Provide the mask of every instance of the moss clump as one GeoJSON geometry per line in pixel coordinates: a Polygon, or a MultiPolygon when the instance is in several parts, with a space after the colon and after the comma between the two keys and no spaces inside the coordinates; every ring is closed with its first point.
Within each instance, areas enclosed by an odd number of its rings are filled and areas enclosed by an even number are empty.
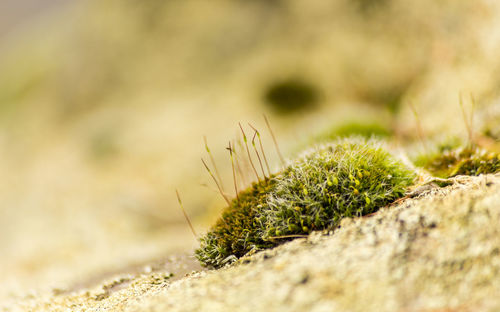
{"type": "Polygon", "coordinates": [[[267,180],[253,184],[251,188],[239,194],[239,199],[233,200],[214,227],[202,238],[200,247],[196,252],[197,257],[203,265],[218,267],[233,261],[251,251],[273,247],[290,238],[283,235],[304,235],[314,230],[335,229],[343,217],[351,217],[360,216],[377,211],[381,207],[404,195],[406,189],[414,179],[414,174],[382,148],[378,142],[358,139],[344,139],[332,144],[315,149],[289,166],[282,172],[267,180]]]}
{"type": "Polygon", "coordinates": [[[319,99],[319,94],[317,89],[311,84],[301,79],[291,78],[286,80],[275,83],[268,87],[264,94],[264,99],[274,111],[280,114],[287,114],[305,110],[306,109],[310,109],[316,105],[319,99]]]}
{"type": "Polygon", "coordinates": [[[459,175],[469,175],[476,176],[480,174],[495,173],[500,171],[500,155],[496,154],[477,147],[460,147],[449,150],[446,150],[429,155],[420,156],[416,161],[416,165],[422,167],[437,177],[446,178],[453,177],[459,175]]]}
{"type": "Polygon", "coordinates": [[[238,258],[255,249],[263,249],[273,245],[269,242],[262,240],[257,230],[258,226],[256,218],[258,211],[266,205],[266,199],[268,194],[275,184],[275,180],[271,178],[254,184],[248,189],[239,193],[238,198],[233,200],[230,206],[224,210],[221,217],[212,228],[200,241],[200,248],[196,250],[196,256],[201,263],[208,266],[219,267],[238,258]]]}
{"type": "Polygon", "coordinates": [[[262,235],[266,239],[287,235],[306,234],[314,230],[331,229],[337,227],[343,217],[355,217],[365,215],[376,211],[381,207],[404,195],[407,188],[413,182],[415,175],[376,143],[372,142],[366,143],[360,140],[347,140],[340,143],[323,147],[313,151],[285,170],[277,183],[274,191],[268,197],[268,208],[261,211],[261,218],[264,225],[262,235]]]}

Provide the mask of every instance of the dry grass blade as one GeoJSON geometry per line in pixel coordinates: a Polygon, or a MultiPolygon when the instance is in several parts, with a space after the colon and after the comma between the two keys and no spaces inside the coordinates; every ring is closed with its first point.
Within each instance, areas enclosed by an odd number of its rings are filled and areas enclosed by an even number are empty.
{"type": "Polygon", "coordinates": [[[205,162],[203,158],[201,158],[201,160],[207,171],[214,181],[219,191],[219,192],[224,199],[226,201],[228,205],[230,205],[230,201],[229,200],[224,193],[220,186],[215,177],[208,166],[205,162]]]}
{"type": "Polygon", "coordinates": [[[280,151],[278,144],[271,127],[269,122],[266,116],[267,115],[263,115],[264,118],[267,126],[271,135],[276,149],[281,162],[283,166],[285,166],[285,162],[283,157],[280,151]]]}
{"type": "Polygon", "coordinates": [[[262,155],[268,172],[269,177],[271,174],[270,168],[268,163],[267,158],[265,154],[261,138],[260,133],[256,128],[249,123],[249,126],[256,132],[259,142],[259,143],[261,150],[262,155]]]}
{"type": "Polygon", "coordinates": [[[184,216],[195,238],[197,239],[197,237],[198,237],[190,220],[190,219],[187,214],[183,206],[178,190],[176,188],[176,193],[178,201],[184,216]]]}
{"type": "Polygon", "coordinates": [[[242,133],[244,142],[246,149],[249,161],[252,168],[255,174],[258,181],[260,181],[260,178],[254,165],[249,151],[247,139],[246,135],[241,125],[241,123],[238,123],[242,133]]]}

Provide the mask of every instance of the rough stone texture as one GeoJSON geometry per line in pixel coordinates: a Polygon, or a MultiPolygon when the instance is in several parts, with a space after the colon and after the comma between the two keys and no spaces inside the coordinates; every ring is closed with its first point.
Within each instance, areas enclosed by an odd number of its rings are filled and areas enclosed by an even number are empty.
{"type": "Polygon", "coordinates": [[[166,272],[139,275],[131,279],[119,276],[91,289],[60,295],[51,294],[21,301],[9,307],[5,306],[4,311],[270,311],[500,311],[500,175],[476,177],[457,177],[453,185],[424,191],[417,198],[407,199],[365,218],[344,220],[336,233],[313,233],[306,239],[298,239],[274,249],[262,252],[242,259],[233,266],[218,270],[197,272],[172,282],[166,272]]]}

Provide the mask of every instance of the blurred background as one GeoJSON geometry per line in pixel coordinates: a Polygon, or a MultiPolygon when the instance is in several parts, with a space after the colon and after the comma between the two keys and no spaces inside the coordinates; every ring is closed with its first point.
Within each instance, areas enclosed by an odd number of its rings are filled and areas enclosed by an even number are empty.
{"type": "Polygon", "coordinates": [[[491,118],[500,90],[500,3],[492,0],[418,0],[243,0],[104,0],[1,0],[0,13],[0,298],[75,284],[94,275],[191,249],[198,245],[186,225],[174,194],[177,187],[199,233],[205,231],[225,205],[199,159],[208,159],[202,138],[206,135],[226,187],[231,195],[231,165],[225,146],[239,136],[238,121],[243,123],[248,136],[254,135],[247,122],[261,130],[264,147],[275,171],[280,164],[262,115],[267,114],[284,155],[289,158],[312,142],[351,133],[372,134],[392,138],[399,144],[409,144],[418,138],[411,106],[417,109],[426,137],[465,136],[458,94],[475,95],[479,117],[491,118]]]}

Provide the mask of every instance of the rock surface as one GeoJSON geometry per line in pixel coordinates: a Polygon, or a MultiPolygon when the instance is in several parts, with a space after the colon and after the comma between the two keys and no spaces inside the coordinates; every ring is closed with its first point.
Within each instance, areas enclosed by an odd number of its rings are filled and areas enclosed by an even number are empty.
{"type": "Polygon", "coordinates": [[[152,272],[128,277],[119,275],[94,287],[61,294],[54,293],[21,300],[9,306],[4,306],[2,311],[496,311],[500,309],[500,239],[500,174],[476,177],[457,177],[451,187],[427,189],[416,197],[403,200],[368,217],[343,220],[340,228],[333,233],[313,233],[308,238],[297,239],[274,249],[258,253],[242,259],[234,265],[218,270],[194,272],[174,281],[168,272],[152,272]]]}

